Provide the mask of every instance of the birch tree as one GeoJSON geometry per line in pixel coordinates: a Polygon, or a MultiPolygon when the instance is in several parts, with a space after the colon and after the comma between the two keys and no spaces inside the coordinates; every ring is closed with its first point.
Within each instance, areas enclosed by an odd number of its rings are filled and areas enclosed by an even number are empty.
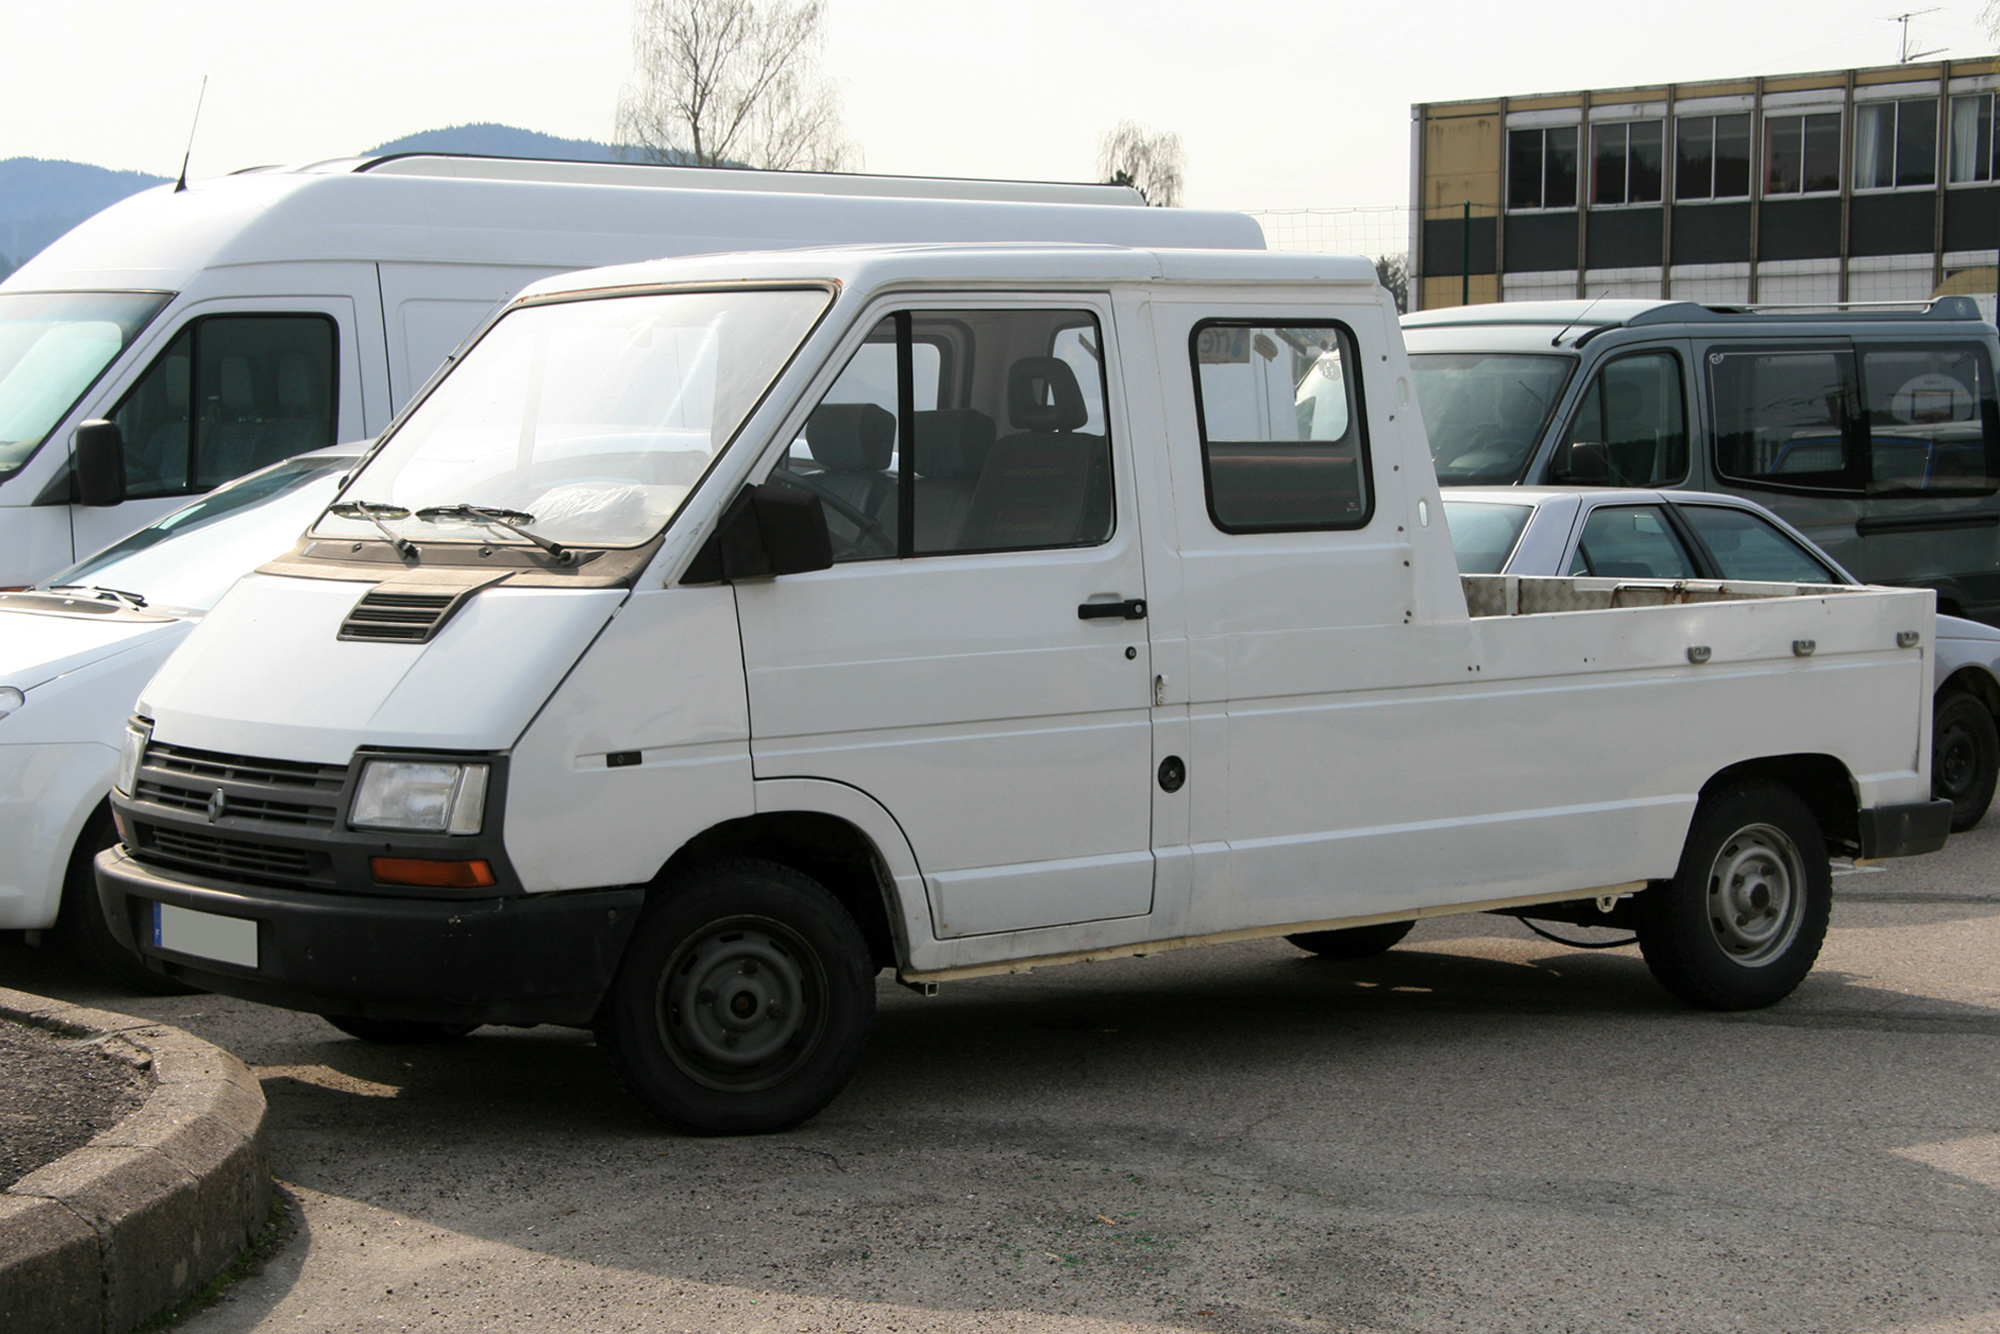
{"type": "Polygon", "coordinates": [[[1138,190],[1150,206],[1179,207],[1183,198],[1186,154],[1180,135],[1169,131],[1155,132],[1137,122],[1125,119],[1099,140],[1098,175],[1105,183],[1130,186],[1138,190]]]}
{"type": "Polygon", "coordinates": [[[851,170],[859,165],[859,151],[843,134],[837,91],[818,65],[824,38],[825,0],[635,0],[633,33],[635,78],[620,95],[616,139],[632,156],[645,161],[800,170],[851,170]]]}

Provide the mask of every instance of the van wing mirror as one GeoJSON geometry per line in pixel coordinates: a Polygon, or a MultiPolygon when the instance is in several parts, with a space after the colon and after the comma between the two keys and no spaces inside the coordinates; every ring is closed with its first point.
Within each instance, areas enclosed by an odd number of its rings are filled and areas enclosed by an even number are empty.
{"type": "Polygon", "coordinates": [[[1565,445],[1559,456],[1555,480],[1580,485],[1608,485],[1612,481],[1608,449],[1603,442],[1576,441],[1565,445]]]}
{"type": "Polygon", "coordinates": [[[826,569],[832,565],[831,543],[823,504],[818,494],[800,484],[775,477],[760,485],[744,488],[728,506],[715,532],[690,564],[683,578],[684,583],[730,582],[826,569]]]}
{"type": "Polygon", "coordinates": [[[97,419],[82,422],[73,434],[73,465],[75,477],[75,498],[78,503],[91,507],[107,507],[121,504],[125,498],[125,459],[121,428],[114,421],[97,419]]]}

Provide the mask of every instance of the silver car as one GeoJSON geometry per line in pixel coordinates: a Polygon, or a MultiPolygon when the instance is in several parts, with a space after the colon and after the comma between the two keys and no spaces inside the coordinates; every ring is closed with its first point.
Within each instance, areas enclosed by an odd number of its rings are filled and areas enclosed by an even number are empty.
{"type": "MultiPolygon", "coordinates": [[[[1462,572],[1666,579],[1691,578],[1781,582],[1854,584],[1859,582],[1797,530],[1754,502],[1726,495],[1677,489],[1508,487],[1450,487],[1442,502],[1462,572]]],[[[2000,774],[2000,628],[1940,614],[1934,655],[1933,796],[1954,802],[1953,830],[1969,829],[1986,814],[2000,774]]]]}

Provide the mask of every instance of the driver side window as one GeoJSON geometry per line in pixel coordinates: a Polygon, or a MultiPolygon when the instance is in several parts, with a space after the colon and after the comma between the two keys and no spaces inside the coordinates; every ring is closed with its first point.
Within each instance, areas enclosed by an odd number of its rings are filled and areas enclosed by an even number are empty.
{"type": "Polygon", "coordinates": [[[1590,476],[1573,462],[1569,482],[1650,488],[1680,482],[1687,477],[1689,446],[1680,360],[1673,353],[1661,350],[1620,357],[1602,367],[1587,390],[1565,434],[1565,455],[1575,460],[1574,446],[1580,444],[1601,449],[1608,471],[1603,477],[1590,476]]]}

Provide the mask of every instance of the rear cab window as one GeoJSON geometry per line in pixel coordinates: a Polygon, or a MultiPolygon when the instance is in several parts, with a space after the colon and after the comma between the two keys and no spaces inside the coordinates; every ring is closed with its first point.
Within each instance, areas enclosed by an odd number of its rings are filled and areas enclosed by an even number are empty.
{"type": "Polygon", "coordinates": [[[1366,526],[1373,512],[1365,418],[1354,334],[1346,325],[1333,321],[1298,323],[1210,320],[1195,325],[1190,340],[1207,507],[1216,528],[1231,533],[1351,529],[1366,526]]]}

